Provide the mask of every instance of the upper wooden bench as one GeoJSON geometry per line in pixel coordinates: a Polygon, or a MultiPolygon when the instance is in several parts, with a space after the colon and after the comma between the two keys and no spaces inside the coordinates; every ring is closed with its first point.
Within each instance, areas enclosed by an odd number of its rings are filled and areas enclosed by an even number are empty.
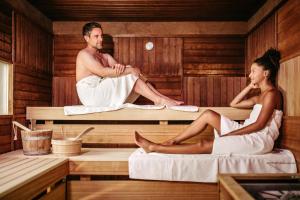
{"type": "MultiPolygon", "coordinates": [[[[67,137],[73,137],[75,136],[84,129],[91,126],[95,127],[95,129],[83,137],[83,144],[93,144],[99,147],[116,147],[112,145],[132,147],[134,144],[133,135],[134,131],[139,131],[146,137],[156,142],[161,142],[178,134],[184,130],[191,122],[199,117],[201,113],[207,109],[211,109],[234,120],[245,120],[249,115],[251,110],[245,109],[238,109],[227,107],[200,107],[198,112],[188,112],[176,111],[167,109],[157,110],[127,109],[123,109],[115,111],[80,115],[66,116],[63,111],[63,107],[27,107],[26,117],[31,123],[32,128],[41,129],[53,129],[53,137],[55,138],[64,136],[67,137]],[[39,119],[39,123],[35,122],[39,119]]],[[[194,142],[200,138],[198,137],[209,138],[213,137],[212,132],[212,128],[209,127],[205,132],[187,142],[194,142]]]]}

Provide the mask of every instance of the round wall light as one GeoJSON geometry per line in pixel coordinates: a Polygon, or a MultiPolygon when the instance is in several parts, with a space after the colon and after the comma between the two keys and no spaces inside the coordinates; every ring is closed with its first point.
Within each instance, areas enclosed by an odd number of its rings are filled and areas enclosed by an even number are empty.
{"type": "Polygon", "coordinates": [[[153,42],[147,42],[145,45],[146,50],[150,51],[151,50],[152,50],[154,46],[153,42]]]}

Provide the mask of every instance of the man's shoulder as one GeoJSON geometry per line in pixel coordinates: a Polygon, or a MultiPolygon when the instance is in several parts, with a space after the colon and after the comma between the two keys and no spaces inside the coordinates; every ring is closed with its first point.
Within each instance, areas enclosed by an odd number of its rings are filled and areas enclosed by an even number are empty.
{"type": "Polygon", "coordinates": [[[88,57],[86,56],[91,56],[91,53],[85,49],[83,49],[79,51],[77,55],[77,58],[88,57]]]}

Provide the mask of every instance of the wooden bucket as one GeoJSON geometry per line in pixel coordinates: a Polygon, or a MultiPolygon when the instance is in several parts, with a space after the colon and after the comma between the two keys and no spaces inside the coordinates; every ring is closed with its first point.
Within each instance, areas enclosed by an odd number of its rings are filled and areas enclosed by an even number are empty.
{"type": "Polygon", "coordinates": [[[52,130],[35,130],[33,131],[19,123],[15,121],[13,121],[13,129],[15,134],[15,138],[16,140],[17,132],[17,127],[21,128],[22,129],[21,134],[22,139],[23,153],[26,155],[40,155],[49,154],[50,152],[51,141],[52,135],[52,130]]]}
{"type": "Polygon", "coordinates": [[[52,139],[51,144],[52,142],[52,151],[55,155],[56,154],[63,156],[72,156],[79,155],[81,152],[82,141],[81,139],[77,140],[67,139],[52,139]]]}
{"type": "Polygon", "coordinates": [[[73,138],[64,138],[52,139],[51,144],[52,142],[52,151],[55,155],[56,154],[63,156],[75,156],[80,154],[81,152],[82,143],[82,139],[80,139],[83,135],[94,129],[94,127],[89,127],[80,133],[77,137],[73,138]]]}
{"type": "Polygon", "coordinates": [[[28,131],[24,131],[22,130],[21,132],[23,149],[23,153],[26,155],[42,155],[49,154],[51,151],[51,146],[52,130],[42,130],[28,131]]]}

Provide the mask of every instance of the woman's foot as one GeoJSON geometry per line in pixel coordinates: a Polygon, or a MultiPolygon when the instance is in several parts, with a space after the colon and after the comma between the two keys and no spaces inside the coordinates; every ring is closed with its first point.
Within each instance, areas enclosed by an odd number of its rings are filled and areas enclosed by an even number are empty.
{"type": "Polygon", "coordinates": [[[153,149],[156,144],[148,140],[143,137],[136,131],[135,132],[135,142],[139,147],[143,148],[145,152],[150,153],[148,152],[152,152],[155,150],[153,149]]]}

